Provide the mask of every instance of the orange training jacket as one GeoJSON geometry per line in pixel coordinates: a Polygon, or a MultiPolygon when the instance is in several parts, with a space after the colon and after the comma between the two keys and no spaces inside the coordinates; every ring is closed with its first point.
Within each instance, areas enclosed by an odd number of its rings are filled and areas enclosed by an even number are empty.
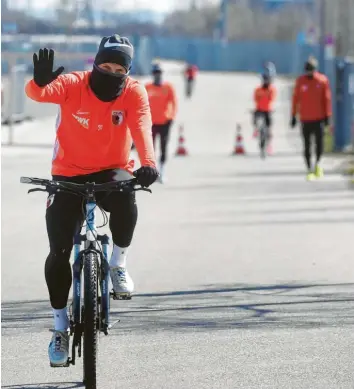
{"type": "Polygon", "coordinates": [[[292,115],[295,116],[299,114],[301,121],[314,121],[321,120],[332,115],[331,95],[330,85],[327,76],[315,71],[313,79],[309,79],[307,76],[303,75],[297,78],[293,94],[292,105],[292,115]]]}
{"type": "Polygon", "coordinates": [[[254,92],[254,99],[256,106],[256,110],[258,111],[265,112],[269,112],[273,110],[274,103],[276,96],[276,89],[274,85],[270,85],[269,88],[264,88],[261,86],[257,87],[254,92]]]}
{"type": "Polygon", "coordinates": [[[102,102],[94,94],[89,86],[89,76],[92,71],[75,72],[60,76],[50,84],[42,88],[37,86],[32,79],[27,83],[25,89],[27,96],[34,101],[58,104],[60,106],[56,126],[56,137],[52,165],[52,175],[74,176],[92,173],[102,170],[120,168],[132,172],[135,163],[129,159],[133,139],[142,166],[156,166],[151,129],[151,116],[147,94],[144,88],[139,82],[128,77],[125,88],[120,96],[112,102],[102,102]]]}
{"type": "Polygon", "coordinates": [[[196,65],[191,65],[186,68],[185,73],[186,77],[190,79],[194,79],[197,76],[198,68],[196,65]]]}
{"type": "Polygon", "coordinates": [[[177,109],[177,100],[174,88],[171,84],[167,82],[163,82],[162,85],[158,86],[152,83],[148,83],[145,85],[148,95],[152,118],[152,123],[156,125],[166,124],[165,123],[170,120],[174,120],[176,115],[177,109]]]}

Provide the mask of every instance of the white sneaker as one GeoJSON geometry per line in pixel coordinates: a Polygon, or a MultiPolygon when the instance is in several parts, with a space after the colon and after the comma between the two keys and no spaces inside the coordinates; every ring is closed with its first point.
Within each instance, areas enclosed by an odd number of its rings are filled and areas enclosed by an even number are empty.
{"type": "Polygon", "coordinates": [[[51,367],[62,367],[66,365],[68,360],[69,348],[69,333],[66,331],[54,331],[51,341],[48,348],[48,353],[51,367]]]}
{"type": "Polygon", "coordinates": [[[125,298],[130,299],[131,295],[134,290],[134,284],[126,269],[122,267],[110,267],[110,273],[111,279],[113,286],[114,293],[117,298],[125,298]]]}

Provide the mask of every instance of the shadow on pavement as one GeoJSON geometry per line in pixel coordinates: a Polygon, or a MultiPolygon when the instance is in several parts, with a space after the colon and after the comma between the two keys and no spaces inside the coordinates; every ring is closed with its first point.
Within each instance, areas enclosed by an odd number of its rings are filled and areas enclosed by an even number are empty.
{"type": "Polygon", "coordinates": [[[219,221],[215,219],[209,220],[199,220],[194,222],[190,221],[177,223],[179,227],[187,229],[193,229],[198,228],[201,226],[213,228],[224,227],[233,227],[262,226],[275,226],[279,225],[284,226],[289,226],[301,224],[302,226],[316,224],[322,225],[329,224],[354,224],[354,217],[350,218],[336,217],[338,218],[330,217],[326,218],[324,214],[322,218],[313,218],[289,220],[290,219],[278,220],[268,220],[264,219],[250,220],[246,220],[242,221],[238,220],[231,220],[227,221],[223,220],[219,221]]]}
{"type": "Polygon", "coordinates": [[[69,382],[67,383],[46,383],[40,384],[42,383],[32,384],[21,384],[17,385],[1,386],[2,388],[7,389],[67,389],[82,388],[84,387],[83,383],[79,383],[69,382]]]}
{"type": "MultiPolygon", "coordinates": [[[[140,294],[135,295],[130,302],[112,302],[111,320],[121,319],[111,332],[112,336],[124,333],[142,333],[162,331],[184,332],[189,331],[209,331],[237,329],[268,330],[303,328],[307,329],[314,328],[350,326],[354,326],[354,284],[295,284],[263,285],[214,285],[202,286],[202,289],[140,294]]],[[[48,301],[17,301],[2,303],[2,326],[3,336],[10,335],[15,331],[43,331],[52,327],[52,316],[48,301]]]]}

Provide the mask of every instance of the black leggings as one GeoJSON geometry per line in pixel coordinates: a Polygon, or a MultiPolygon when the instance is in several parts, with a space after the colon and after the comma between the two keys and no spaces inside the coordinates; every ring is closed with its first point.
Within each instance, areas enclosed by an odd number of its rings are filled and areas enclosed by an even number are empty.
{"type": "Polygon", "coordinates": [[[187,78],[186,83],[186,95],[187,97],[191,97],[193,89],[194,83],[194,79],[192,78],[187,78]]]}
{"type": "MultiPolygon", "coordinates": [[[[73,238],[79,227],[83,222],[84,202],[82,198],[68,193],[59,193],[49,197],[47,202],[46,219],[47,230],[49,241],[50,251],[45,264],[45,276],[50,298],[51,305],[55,309],[61,309],[66,307],[72,282],[72,276],[70,262],[70,257],[73,246],[73,238]]],[[[121,247],[126,247],[130,245],[133,235],[137,219],[138,212],[134,193],[129,193],[112,192],[108,194],[103,192],[96,195],[97,204],[101,206],[106,212],[110,212],[109,226],[111,231],[113,243],[121,247]]],[[[80,184],[88,182],[102,183],[114,180],[112,170],[108,170],[88,175],[71,177],[53,176],[53,179],[58,180],[75,182],[80,184]]],[[[130,175],[124,172],[124,179],[131,179],[130,175]]]]}
{"type": "Polygon", "coordinates": [[[312,168],[311,157],[311,143],[312,145],[311,139],[313,135],[315,137],[316,151],[316,162],[319,162],[323,153],[323,121],[315,121],[313,122],[302,122],[302,131],[304,147],[304,155],[306,164],[309,170],[312,168]]]}
{"type": "Polygon", "coordinates": [[[165,163],[167,159],[167,146],[169,138],[170,129],[172,122],[173,121],[168,121],[167,123],[160,125],[156,124],[152,126],[152,133],[154,146],[155,148],[155,143],[156,137],[159,133],[160,137],[160,146],[161,150],[160,161],[161,163],[165,163]]]}
{"type": "Polygon", "coordinates": [[[264,118],[265,125],[270,129],[272,125],[272,112],[268,111],[255,111],[254,116],[254,124],[256,125],[259,118],[264,118]]]}

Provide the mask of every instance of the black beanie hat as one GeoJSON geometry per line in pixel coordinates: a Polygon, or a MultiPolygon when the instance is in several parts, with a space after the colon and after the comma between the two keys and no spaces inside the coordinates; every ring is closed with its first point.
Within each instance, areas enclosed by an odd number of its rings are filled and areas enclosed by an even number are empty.
{"type": "Polygon", "coordinates": [[[318,63],[315,57],[311,56],[310,56],[306,62],[304,67],[305,71],[315,71],[317,69],[318,65],[318,63]]]}
{"type": "Polygon", "coordinates": [[[98,52],[96,56],[94,61],[95,65],[99,65],[103,63],[113,63],[118,64],[122,66],[128,71],[130,70],[134,53],[134,49],[128,38],[119,36],[120,35],[116,34],[109,37],[103,37],[99,46],[98,52]]]}

